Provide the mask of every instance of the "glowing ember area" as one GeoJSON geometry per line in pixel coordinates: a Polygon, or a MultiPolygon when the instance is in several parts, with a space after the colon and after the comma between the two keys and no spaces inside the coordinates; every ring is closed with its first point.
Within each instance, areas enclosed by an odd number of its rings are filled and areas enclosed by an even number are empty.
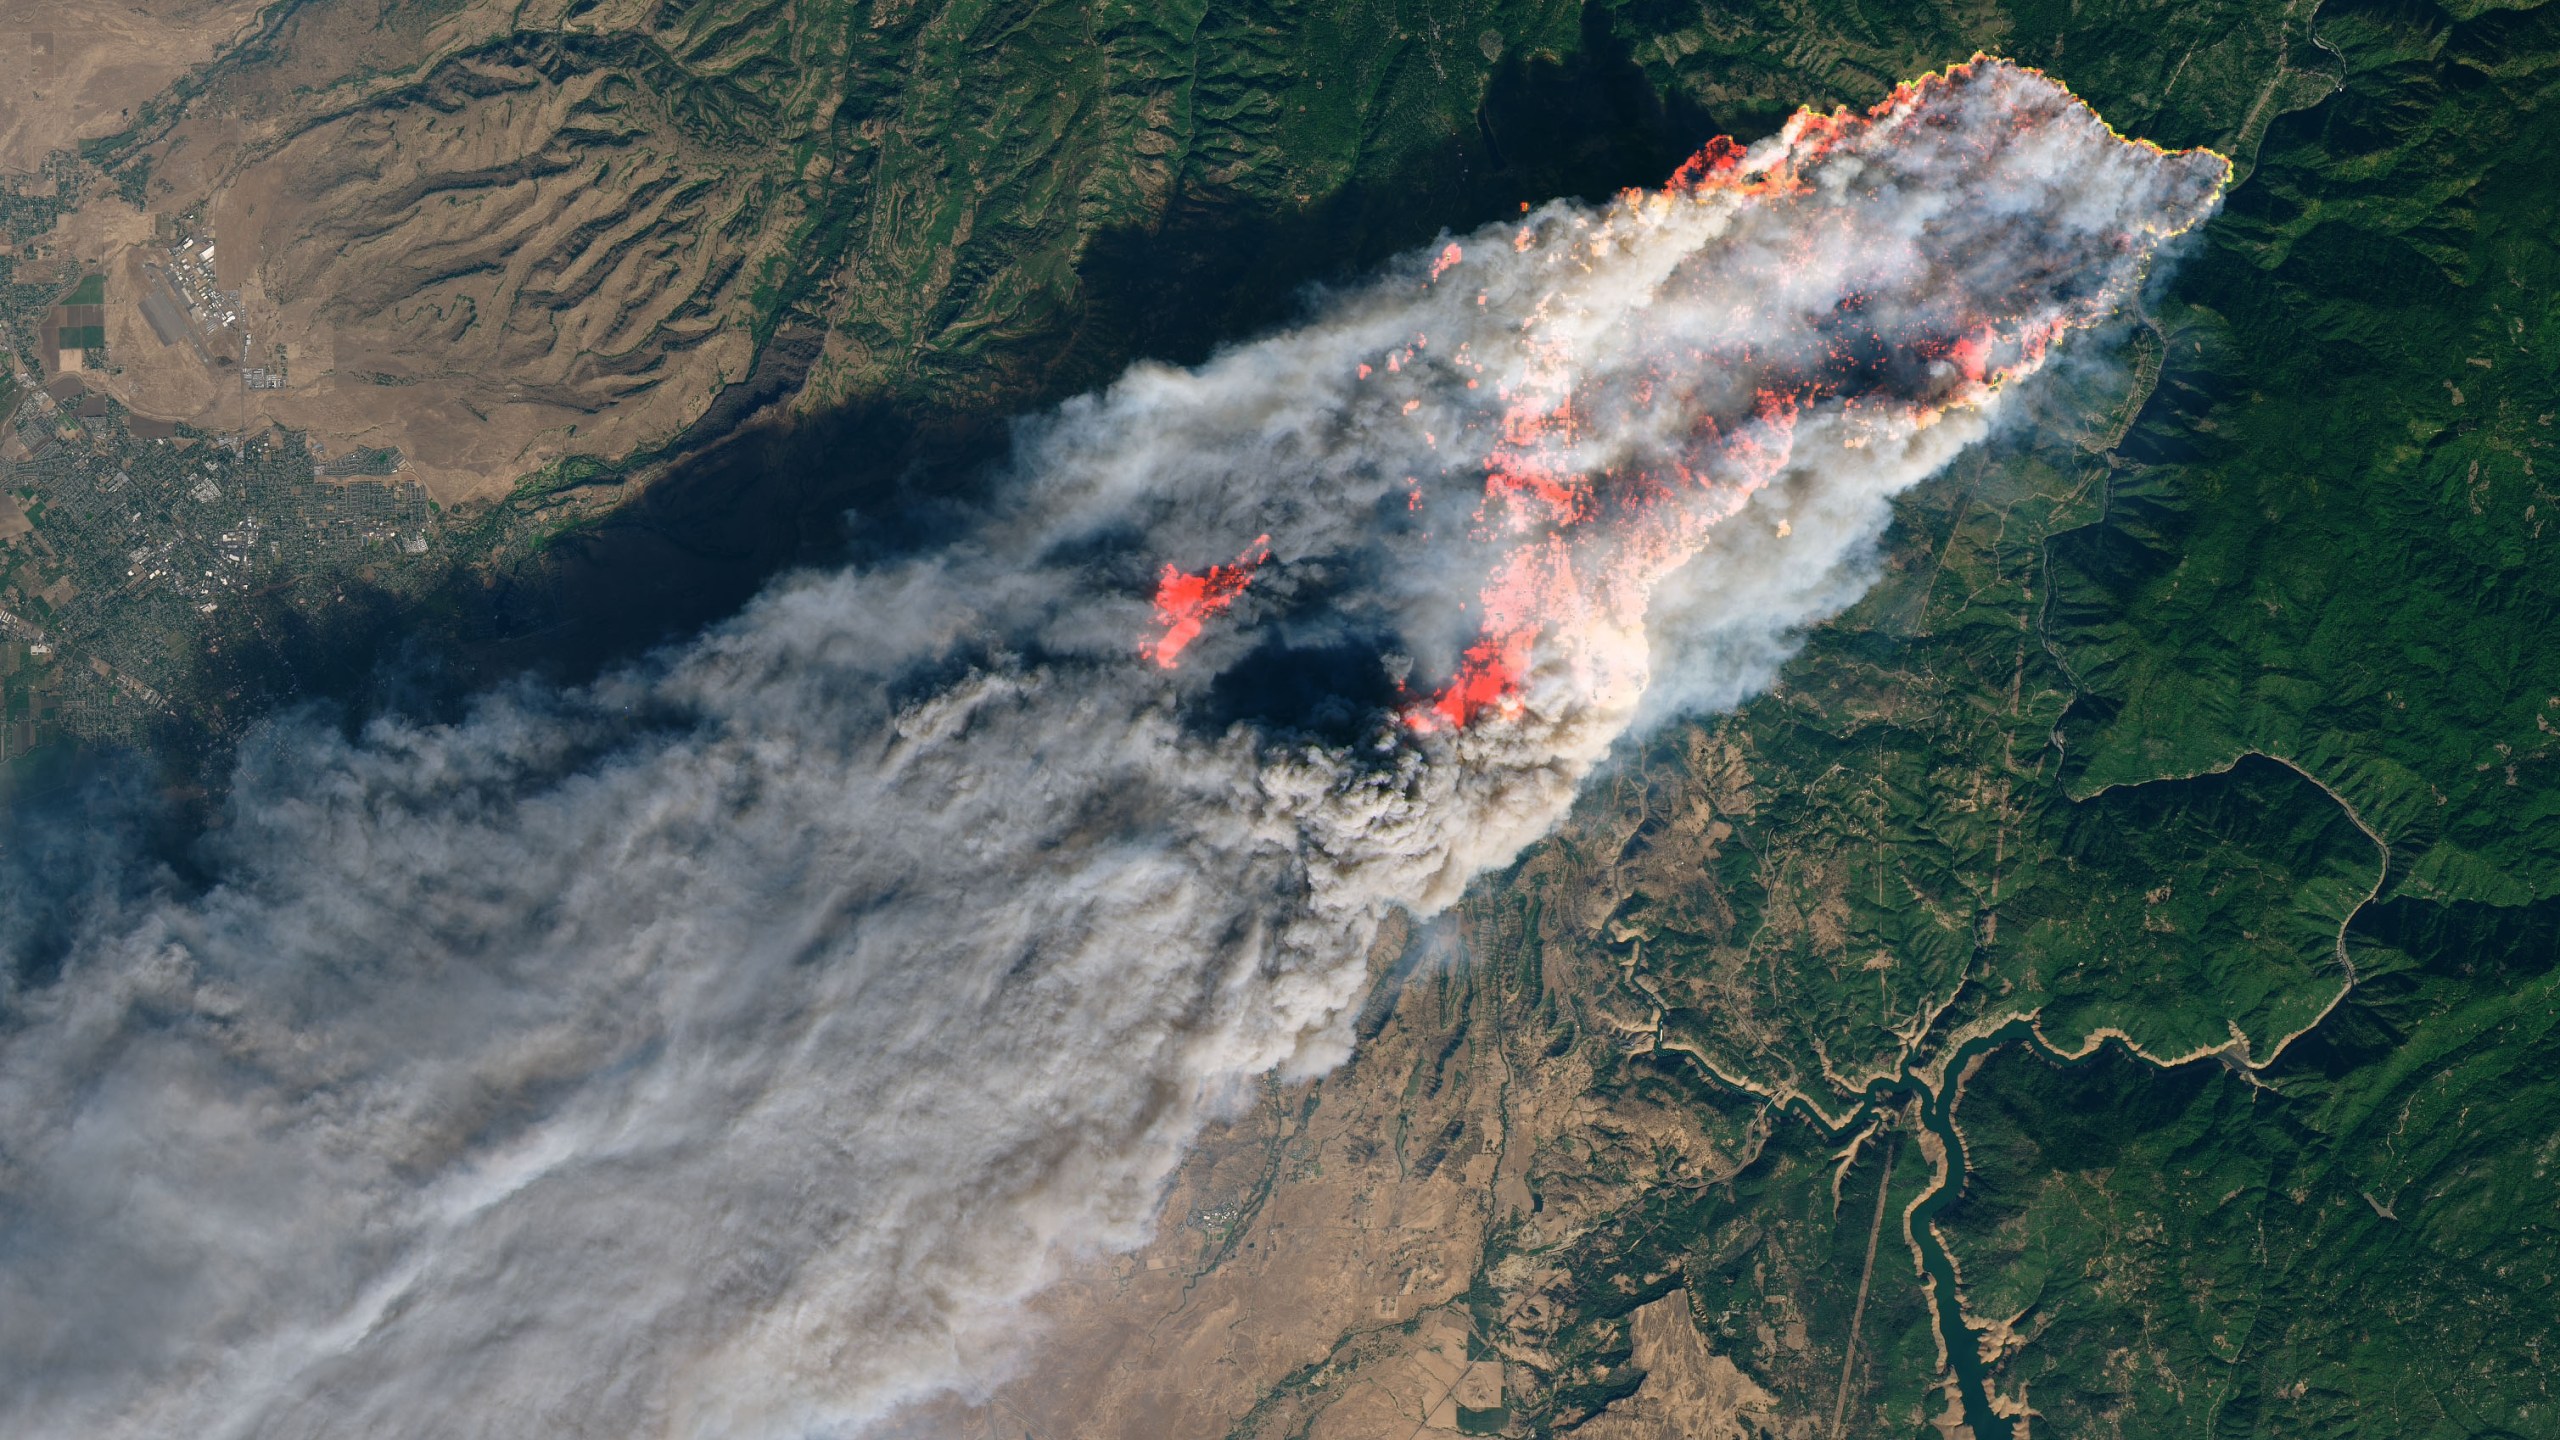
{"type": "MultiPolygon", "coordinates": [[[[1902,87],[1867,111],[1800,112],[1767,142],[1712,141],[1656,192],[1630,191],[1599,212],[1558,203],[1415,262],[1427,297],[1341,365],[1354,390],[1346,421],[1390,436],[1369,442],[1396,459],[1394,508],[1413,514],[1412,531],[1365,541],[1409,596],[1431,575],[1474,595],[1458,635],[1446,634],[1447,611],[1410,600],[1384,624],[1415,662],[1400,717],[1410,732],[1447,732],[1533,705],[1551,718],[1578,709],[1618,710],[1648,685],[1653,652],[1644,627],[1658,587],[1790,474],[1865,464],[1910,484],[1947,445],[1924,434],[1954,414],[1987,411],[2003,388],[2040,369],[2063,336],[2107,321],[2133,296],[2159,248],[2212,212],[2230,165],[2211,151],[2170,152],[2119,136],[2056,80],[1982,56],[1902,87]]],[[[1156,605],[1166,636],[1150,650],[1166,666],[1251,571],[1245,565],[1167,579],[1156,605]]],[[[1328,547],[1274,525],[1293,559],[1328,547]]]]}
{"type": "Polygon", "coordinates": [[[1141,646],[1141,651],[1163,669],[1177,668],[1180,654],[1199,635],[1207,619],[1225,611],[1250,583],[1257,568],[1269,557],[1269,535],[1263,535],[1231,565],[1214,565],[1199,574],[1187,573],[1168,563],[1162,570],[1154,602],[1157,621],[1163,631],[1158,638],[1141,646]]]}

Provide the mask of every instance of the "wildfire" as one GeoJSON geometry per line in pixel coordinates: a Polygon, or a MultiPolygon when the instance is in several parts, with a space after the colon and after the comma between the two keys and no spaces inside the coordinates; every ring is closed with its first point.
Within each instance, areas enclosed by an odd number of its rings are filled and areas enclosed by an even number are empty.
{"type": "Polygon", "coordinates": [[[1168,563],[1162,569],[1154,601],[1157,622],[1163,629],[1159,637],[1141,645],[1141,653],[1164,669],[1177,669],[1180,654],[1199,635],[1207,619],[1224,611],[1241,595],[1270,553],[1270,535],[1261,535],[1232,565],[1213,565],[1196,574],[1185,572],[1168,563]]]}
{"type": "MultiPolygon", "coordinates": [[[[1428,280],[1481,305],[1488,294],[1512,296],[1516,307],[1428,372],[1419,340],[1371,355],[1359,378],[1407,387],[1384,414],[1409,421],[1429,448],[1472,470],[1471,524],[1439,530],[1481,582],[1453,672],[1404,704],[1402,722],[1417,733],[1451,730],[1518,709],[1539,673],[1563,674],[1581,696],[1644,682],[1643,623],[1654,589],[1794,462],[1811,416],[1847,448],[1910,436],[2037,370],[2068,331],[2097,324],[2124,303],[2151,252],[2207,214],[2230,166],[2211,151],[2168,152],[2119,137],[2082,102],[2042,73],[1982,56],[1904,85],[1869,110],[1799,111],[1773,139],[1750,147],[1713,140],[1656,191],[1629,191],[1600,215],[1559,210],[1523,219],[1510,245],[1446,246],[1429,262],[1428,280]],[[2117,162],[2130,153],[2163,202],[2091,230],[2074,209],[2044,219],[2050,251],[2007,264],[1982,255],[1983,216],[1933,229],[1935,216],[1960,209],[1962,186],[1997,197],[2003,184],[2060,194],[2089,156],[2117,162]],[[1950,189],[1940,209],[1910,206],[1909,193],[1933,183],[1950,189]],[[1584,281],[1609,265],[1614,282],[1584,281]]],[[[1268,538],[1234,564],[1191,575],[1167,566],[1155,603],[1163,634],[1148,651],[1164,667],[1247,585],[1268,538]]],[[[1429,497],[1416,481],[1407,505],[1418,512],[1429,497]]]]}

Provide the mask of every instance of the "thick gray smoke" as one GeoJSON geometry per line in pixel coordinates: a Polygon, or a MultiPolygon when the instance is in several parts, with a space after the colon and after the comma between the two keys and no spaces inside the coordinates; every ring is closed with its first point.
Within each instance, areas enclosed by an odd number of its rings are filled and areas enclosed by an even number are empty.
{"type": "Polygon", "coordinates": [[[1069,1257],[1141,1241],[1163,1178],[1205,1112],[1257,1074],[1338,1059],[1376,926],[1396,906],[1427,914],[1546,831],[1633,716],[1657,667],[1684,697],[1724,702],[1765,681],[1797,629],[1845,601],[1893,496],[1981,433],[2003,385],[2128,293],[2155,247],[2211,208],[2221,162],[2122,143],[2043,77],[1987,62],[1902,95],[1875,119],[1808,119],[1747,155],[1713,157],[1668,193],[1594,211],[1560,204],[1415,260],[1310,323],[1186,372],[1146,367],[1026,432],[1006,509],[943,554],[785,583],[703,639],[586,690],[495,695],[457,726],[377,725],[354,742],[285,722],[266,730],[236,780],[208,894],[102,905],[57,973],[0,1001],[0,1432],[31,1436],[837,1435],[1017,1354],[1017,1304],[1069,1257]]]}

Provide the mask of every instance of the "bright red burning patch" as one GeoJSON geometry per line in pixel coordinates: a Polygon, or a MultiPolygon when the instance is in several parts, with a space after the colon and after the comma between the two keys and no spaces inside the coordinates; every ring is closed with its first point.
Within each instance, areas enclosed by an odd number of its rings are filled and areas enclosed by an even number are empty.
{"type": "MultiPolygon", "coordinates": [[[[1790,364],[1749,353],[1692,353],[1692,364],[1766,365],[1749,423],[1721,431],[1710,417],[1697,417],[1684,462],[1603,477],[1578,472],[1569,458],[1577,405],[1589,385],[1566,354],[1509,385],[1498,437],[1486,462],[1479,540],[1526,533],[1494,566],[1482,590],[1480,635],[1440,690],[1403,712],[1406,726],[1423,733],[1465,727],[1482,715],[1516,709],[1543,641],[1587,650],[1594,631],[1639,625],[1654,586],[1707,544],[1708,531],[1779,475],[1792,457],[1800,414],[1822,401],[1860,404],[1858,346],[1834,342],[1820,356],[1790,364]]],[[[1800,111],[1786,128],[1784,148],[1760,158],[1720,136],[1682,166],[1657,196],[1631,190],[1622,199],[1638,223],[1664,203],[1736,197],[1764,206],[1790,206],[1813,193],[1809,175],[1836,151],[1912,123],[1933,101],[2004,65],[1977,59],[1903,85],[1865,113],[1800,111]]],[[[1866,334],[1857,338],[1943,360],[1956,382],[1931,395],[1879,396],[1911,422],[1926,426],[1953,408],[1984,403],[1995,389],[2038,368],[2067,329],[2095,320],[2105,307],[2041,316],[2009,309],[1987,296],[1982,311],[1954,336],[1866,334]]],[[[2049,114],[2020,113],[2010,122],[2020,130],[2051,122],[2049,114]]],[[[1868,297],[1852,294],[1842,308],[1855,312],[1868,297]]],[[[1654,386],[1646,382],[1637,403],[1649,404],[1654,386]]]]}
{"type": "MultiPolygon", "coordinates": [[[[1421,529],[1433,557],[1480,584],[1454,668],[1402,707],[1401,722],[1418,733],[1444,732],[1522,710],[1534,676],[1569,684],[1580,697],[1641,691],[1648,663],[1644,624],[1654,589],[1809,450],[1811,434],[1850,449],[1901,443],[2036,370],[2068,331],[2095,324],[2124,301],[2157,246],[2207,215],[2230,171],[2222,157],[2125,141],[2060,85],[2034,71],[1982,57],[1905,85],[1868,111],[1799,112],[1776,139],[1751,147],[1713,140],[1656,192],[1629,191],[1603,213],[1558,209],[1523,221],[1511,245],[1445,246],[1428,268],[1431,283],[1463,267],[1464,322],[1443,307],[1430,323],[1457,325],[1455,350],[1441,357],[1418,335],[1357,365],[1379,424],[1408,424],[1424,447],[1451,457],[1442,474],[1465,489],[1471,522],[1421,529]],[[1477,311],[1489,294],[1506,296],[1510,314],[1477,311]],[[1941,198],[1924,212],[1903,203],[1914,192],[1941,198]]],[[[1230,605],[1268,553],[1268,536],[1234,564],[1191,575],[1166,566],[1155,603],[1163,633],[1145,652],[1168,669],[1208,618],[1230,605]]],[[[1407,510],[1431,503],[1421,480],[1407,479],[1407,510]]]]}
{"type": "Polygon", "coordinates": [[[1177,668],[1180,654],[1201,632],[1206,620],[1226,610],[1249,584],[1259,566],[1269,558],[1270,536],[1263,535],[1231,565],[1213,565],[1196,574],[1185,572],[1168,563],[1163,567],[1154,601],[1157,622],[1163,631],[1157,639],[1141,644],[1141,653],[1166,670],[1177,668]]]}

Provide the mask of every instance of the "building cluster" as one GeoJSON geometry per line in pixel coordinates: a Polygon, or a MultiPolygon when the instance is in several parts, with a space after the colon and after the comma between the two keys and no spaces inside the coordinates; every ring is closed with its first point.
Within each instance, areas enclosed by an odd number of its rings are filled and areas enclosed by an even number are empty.
{"type": "Polygon", "coordinates": [[[172,285],[198,322],[217,329],[236,324],[240,317],[240,292],[219,290],[214,261],[216,245],[210,234],[202,236],[185,235],[169,248],[170,264],[167,274],[172,285]]]}
{"type": "MultiPolygon", "coordinates": [[[[405,465],[397,450],[360,450],[325,464],[301,436],[277,430],[243,437],[137,418],[75,374],[46,378],[42,340],[60,337],[67,304],[95,305],[90,283],[66,296],[59,261],[32,256],[30,245],[59,204],[0,177],[0,327],[22,363],[0,390],[0,763],[62,732],[90,739],[136,739],[160,716],[183,713],[207,718],[250,681],[279,610],[315,614],[341,601],[351,584],[408,592],[434,573],[438,520],[421,487],[395,476],[405,465]]],[[[234,345],[248,390],[282,389],[289,379],[284,345],[253,353],[236,291],[219,288],[214,240],[197,214],[163,230],[165,260],[137,302],[162,344],[191,344],[207,361],[234,345]]]]}
{"type": "MultiPolygon", "coordinates": [[[[244,606],[251,596],[289,595],[291,603],[325,604],[343,579],[362,569],[373,584],[397,586],[426,573],[419,561],[434,548],[435,514],[418,485],[387,479],[350,483],[320,479],[302,438],[293,434],[136,436],[120,408],[87,420],[39,390],[28,392],[4,432],[15,440],[0,463],[0,484],[32,518],[32,528],[0,548],[0,704],[16,720],[42,712],[50,725],[95,738],[130,736],[178,695],[220,694],[224,647],[256,634],[258,612],[244,606]]],[[[23,734],[1,730],[0,750],[23,749],[23,734]]]]}

